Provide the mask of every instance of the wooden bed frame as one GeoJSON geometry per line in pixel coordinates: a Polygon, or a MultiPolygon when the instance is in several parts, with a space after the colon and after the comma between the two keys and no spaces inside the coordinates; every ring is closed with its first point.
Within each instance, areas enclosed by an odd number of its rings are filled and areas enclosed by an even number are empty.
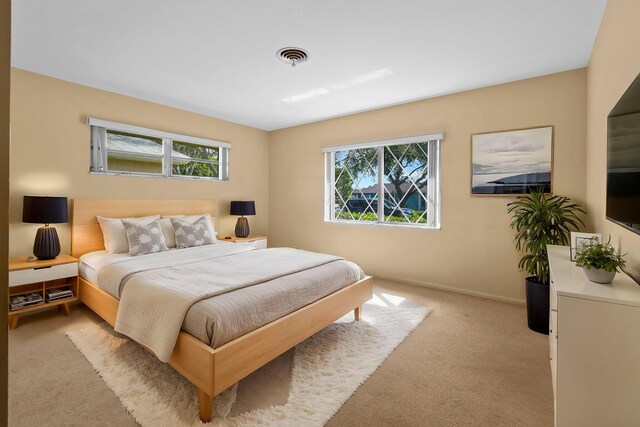
{"type": "MultiPolygon", "coordinates": [[[[196,338],[181,331],[170,359],[169,364],[198,388],[200,419],[204,422],[211,421],[213,414],[213,399],[217,395],[275,358],[353,310],[355,319],[359,321],[362,304],[372,298],[372,285],[370,276],[331,294],[288,315],[240,337],[220,347],[213,349],[196,338]]],[[[77,199],[73,202],[72,233],[72,255],[77,258],[86,253],[104,249],[102,233],[96,216],[115,217],[132,217],[152,215],[192,214],[209,213],[214,216],[214,202],[199,200],[101,200],[77,199]]],[[[79,293],[80,300],[111,325],[115,324],[119,301],[87,280],[80,278],[79,293]]]]}

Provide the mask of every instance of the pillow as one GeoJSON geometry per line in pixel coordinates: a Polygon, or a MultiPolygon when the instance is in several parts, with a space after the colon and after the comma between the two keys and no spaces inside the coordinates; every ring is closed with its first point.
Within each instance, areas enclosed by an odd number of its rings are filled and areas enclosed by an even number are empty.
{"type": "Polygon", "coordinates": [[[206,245],[214,243],[214,238],[211,234],[208,227],[207,220],[205,217],[201,217],[200,219],[196,220],[193,224],[180,218],[169,218],[174,229],[176,244],[177,248],[185,248],[206,245]]]}
{"type": "Polygon", "coordinates": [[[199,215],[193,215],[189,216],[181,215],[168,215],[163,217],[160,222],[167,246],[167,247],[172,248],[176,247],[175,234],[173,227],[170,220],[172,218],[176,218],[187,221],[192,224],[200,218],[205,217],[208,222],[208,226],[210,234],[213,240],[213,243],[217,243],[216,237],[218,233],[215,231],[210,214],[203,214],[199,215]]]}
{"type": "Polygon", "coordinates": [[[166,246],[169,248],[175,248],[176,246],[175,232],[171,223],[171,218],[162,217],[159,221],[165,241],[166,246]]]}
{"type": "Polygon", "coordinates": [[[111,218],[96,216],[102,230],[105,249],[110,253],[125,253],[129,252],[129,245],[124,227],[122,223],[122,219],[144,225],[148,224],[159,219],[160,215],[152,215],[154,216],[123,218],[111,218]]]}
{"type": "Polygon", "coordinates": [[[133,256],[141,255],[165,251],[169,250],[165,243],[164,238],[160,224],[158,220],[146,225],[132,221],[122,220],[122,223],[125,230],[129,246],[129,254],[133,256]]]}

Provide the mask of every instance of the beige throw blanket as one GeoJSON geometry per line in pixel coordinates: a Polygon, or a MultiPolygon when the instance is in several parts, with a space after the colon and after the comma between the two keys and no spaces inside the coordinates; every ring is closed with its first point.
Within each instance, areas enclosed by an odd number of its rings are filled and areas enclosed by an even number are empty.
{"type": "Polygon", "coordinates": [[[276,249],[257,250],[171,267],[156,268],[136,273],[130,277],[123,289],[121,295],[115,330],[130,337],[153,351],[161,361],[167,362],[172,352],[186,314],[191,305],[204,299],[285,276],[342,259],[338,257],[288,248],[274,248],[276,249]]]}

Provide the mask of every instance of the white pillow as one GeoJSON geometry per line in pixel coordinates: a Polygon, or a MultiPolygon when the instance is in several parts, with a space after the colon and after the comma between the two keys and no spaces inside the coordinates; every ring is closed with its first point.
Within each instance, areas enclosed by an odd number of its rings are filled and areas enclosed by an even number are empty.
{"type": "Polygon", "coordinates": [[[138,223],[143,225],[147,225],[159,219],[160,215],[153,215],[155,216],[123,218],[112,218],[96,216],[102,230],[105,249],[110,253],[129,253],[129,245],[126,232],[121,220],[124,219],[129,221],[138,223]]]}
{"type": "Polygon", "coordinates": [[[193,224],[199,219],[203,217],[206,219],[210,233],[213,238],[213,243],[217,243],[216,237],[218,234],[215,230],[212,221],[211,215],[207,213],[206,214],[192,215],[188,216],[184,215],[166,215],[159,221],[162,229],[166,244],[168,248],[175,248],[176,246],[175,232],[170,220],[170,218],[177,218],[190,223],[193,224]]]}
{"type": "Polygon", "coordinates": [[[159,220],[162,231],[164,237],[165,243],[168,248],[175,248],[176,246],[175,232],[171,223],[170,218],[166,217],[159,220]]]}

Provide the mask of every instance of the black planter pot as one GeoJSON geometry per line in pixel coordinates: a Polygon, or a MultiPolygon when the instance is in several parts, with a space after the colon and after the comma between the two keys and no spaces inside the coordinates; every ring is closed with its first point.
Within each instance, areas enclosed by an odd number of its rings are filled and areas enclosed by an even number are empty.
{"type": "Polygon", "coordinates": [[[528,327],[532,330],[536,332],[548,335],[549,331],[549,295],[550,289],[548,285],[539,283],[535,281],[535,276],[525,278],[526,288],[526,299],[528,323],[528,327]]]}

